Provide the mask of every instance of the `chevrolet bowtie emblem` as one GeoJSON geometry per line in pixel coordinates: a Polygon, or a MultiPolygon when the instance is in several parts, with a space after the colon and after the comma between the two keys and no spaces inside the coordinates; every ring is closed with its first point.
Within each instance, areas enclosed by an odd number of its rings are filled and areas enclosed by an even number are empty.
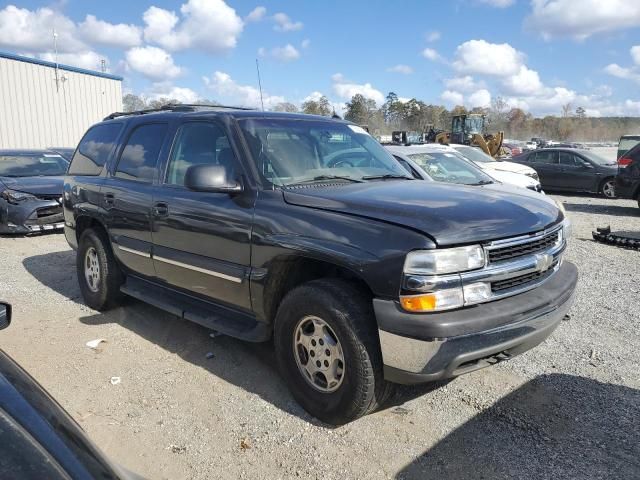
{"type": "Polygon", "coordinates": [[[539,254],[535,256],[536,260],[536,269],[541,272],[547,271],[552,265],[554,260],[552,255],[544,254],[539,254]]]}

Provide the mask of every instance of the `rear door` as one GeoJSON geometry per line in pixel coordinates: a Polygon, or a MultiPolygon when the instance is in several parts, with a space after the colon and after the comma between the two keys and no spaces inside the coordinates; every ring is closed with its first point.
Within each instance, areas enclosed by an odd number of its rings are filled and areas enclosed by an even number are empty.
{"type": "Polygon", "coordinates": [[[538,172],[540,179],[543,188],[547,188],[562,187],[562,182],[559,178],[560,170],[558,155],[557,151],[542,149],[531,154],[529,158],[531,158],[531,166],[538,172]]]}
{"type": "Polygon", "coordinates": [[[138,123],[129,131],[111,172],[111,177],[105,183],[102,190],[102,196],[107,215],[107,226],[110,233],[115,255],[126,267],[135,273],[150,277],[156,276],[151,256],[152,247],[151,230],[151,210],[153,198],[153,183],[156,179],[158,161],[166,135],[168,124],[164,122],[155,123],[138,123]]]}
{"type": "Polygon", "coordinates": [[[248,189],[237,195],[191,191],[184,186],[185,174],[190,165],[209,164],[225,165],[229,176],[242,177],[243,170],[238,160],[238,151],[224,124],[215,120],[199,120],[184,123],[177,129],[170,154],[153,198],[154,219],[153,242],[153,259],[158,278],[167,283],[211,300],[246,309],[250,309],[249,280],[250,258],[250,237],[255,197],[255,193],[248,189]]]}
{"type": "Polygon", "coordinates": [[[596,180],[597,174],[596,168],[587,161],[572,152],[559,151],[560,175],[564,188],[583,191],[590,191],[594,190],[594,185],[598,183],[596,180]]]}

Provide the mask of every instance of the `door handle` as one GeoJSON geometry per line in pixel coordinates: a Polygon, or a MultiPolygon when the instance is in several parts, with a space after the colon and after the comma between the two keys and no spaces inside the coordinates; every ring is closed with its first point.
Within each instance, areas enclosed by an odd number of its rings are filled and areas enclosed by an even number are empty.
{"type": "Polygon", "coordinates": [[[113,193],[105,193],[104,198],[105,205],[108,207],[112,207],[113,206],[115,201],[115,197],[113,193]]]}
{"type": "Polygon", "coordinates": [[[167,203],[162,202],[158,202],[153,206],[152,211],[154,216],[159,217],[163,217],[168,215],[169,213],[169,208],[167,203]]]}

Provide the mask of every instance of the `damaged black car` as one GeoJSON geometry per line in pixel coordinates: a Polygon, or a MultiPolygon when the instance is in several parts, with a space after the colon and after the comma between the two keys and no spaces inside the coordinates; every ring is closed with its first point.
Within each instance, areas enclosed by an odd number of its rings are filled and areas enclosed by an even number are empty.
{"type": "Polygon", "coordinates": [[[63,178],[69,163],[60,155],[54,152],[46,150],[0,150],[0,234],[25,234],[62,229],[64,225],[61,203],[62,199],[63,178]]]}

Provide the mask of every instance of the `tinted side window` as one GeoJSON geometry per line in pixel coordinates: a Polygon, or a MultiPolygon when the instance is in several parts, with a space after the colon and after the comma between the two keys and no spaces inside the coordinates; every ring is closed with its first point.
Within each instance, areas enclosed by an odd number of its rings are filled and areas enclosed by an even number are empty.
{"type": "Polygon", "coordinates": [[[560,162],[560,164],[567,166],[576,166],[581,165],[582,162],[574,155],[572,153],[566,152],[559,152],[560,162]]]}
{"type": "Polygon", "coordinates": [[[158,158],[168,126],[165,124],[146,124],[135,128],[129,138],[121,154],[115,174],[116,177],[145,182],[152,182],[155,174],[158,158]]]}
{"type": "Polygon", "coordinates": [[[82,139],[74,155],[69,168],[69,175],[81,175],[96,176],[100,174],[105,164],[114,148],[116,140],[122,128],[122,123],[111,123],[109,124],[97,125],[89,130],[82,139]]]}
{"type": "Polygon", "coordinates": [[[178,131],[169,162],[165,183],[175,185],[183,186],[186,172],[189,167],[202,164],[221,165],[226,167],[228,176],[232,177],[234,173],[235,158],[224,130],[217,124],[201,122],[185,123],[178,131]]]}
{"type": "Polygon", "coordinates": [[[534,161],[537,163],[550,164],[558,164],[558,157],[557,152],[551,151],[543,151],[535,152],[535,157],[534,161]]]}

